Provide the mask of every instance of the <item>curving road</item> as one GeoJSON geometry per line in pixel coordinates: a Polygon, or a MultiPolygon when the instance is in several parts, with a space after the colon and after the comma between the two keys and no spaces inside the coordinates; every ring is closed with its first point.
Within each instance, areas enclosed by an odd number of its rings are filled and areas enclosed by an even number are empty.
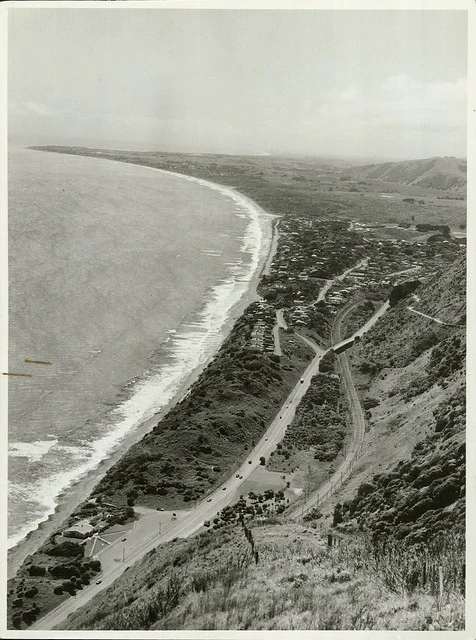
{"type": "MultiPolygon", "coordinates": [[[[345,352],[336,356],[342,382],[348,403],[350,413],[352,417],[353,427],[352,441],[344,458],[329,480],[312,493],[303,504],[291,506],[287,513],[293,519],[300,518],[333,494],[350,474],[362,450],[365,434],[365,418],[353,380],[349,361],[345,352]]],[[[341,333],[343,320],[352,309],[361,304],[362,300],[345,306],[335,319],[331,330],[332,342],[335,346],[342,341],[341,333]]],[[[389,306],[388,301],[380,307],[363,327],[352,335],[361,335],[370,329],[387,310],[389,306]]]]}
{"type": "Polygon", "coordinates": [[[31,626],[30,630],[49,630],[60,624],[72,613],[87,602],[106,587],[112,584],[126,569],[158,545],[178,537],[185,538],[197,532],[203,525],[204,521],[213,519],[219,511],[235,500],[235,494],[260,464],[260,457],[267,458],[284,436],[286,429],[292,421],[296,409],[309,386],[312,378],[318,371],[320,360],[326,351],[304,336],[298,336],[315,351],[315,355],[299,381],[289,394],[276,417],[255,447],[239,468],[234,472],[230,479],[188,512],[184,513],[148,538],[139,540],[134,544],[134,530],[128,534],[128,542],[127,555],[123,562],[121,557],[122,547],[120,538],[102,552],[100,558],[104,567],[100,584],[92,584],[77,593],[76,597],[70,597],[31,626]]]}

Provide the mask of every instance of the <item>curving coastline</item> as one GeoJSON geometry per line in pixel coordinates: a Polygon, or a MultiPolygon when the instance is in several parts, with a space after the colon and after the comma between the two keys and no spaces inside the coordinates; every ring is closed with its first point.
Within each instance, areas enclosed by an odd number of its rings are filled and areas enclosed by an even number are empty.
{"type": "MultiPolygon", "coordinates": [[[[187,371],[178,376],[165,404],[141,420],[139,424],[123,425],[123,431],[110,440],[110,451],[103,457],[103,448],[91,464],[71,480],[68,486],[55,495],[50,514],[9,550],[8,574],[12,575],[27,556],[34,552],[87,495],[111,466],[120,459],[129,448],[155,426],[174,404],[181,399],[213,357],[230,330],[234,322],[248,304],[257,298],[256,287],[266,260],[272,250],[272,234],[274,226],[270,223],[275,217],[265,212],[254,202],[231,188],[182,174],[144,166],[148,169],[174,175],[220,192],[232,200],[249,219],[245,235],[242,239],[242,254],[248,253],[250,260],[245,273],[241,265],[232,265],[230,276],[211,289],[209,299],[197,316],[198,323],[188,331],[188,346],[193,345],[193,340],[201,342],[201,350],[195,350],[193,361],[187,362],[187,371]],[[200,329],[200,325],[213,326],[212,335],[200,329]]],[[[181,343],[182,357],[187,353],[187,337],[175,333],[173,340],[181,343]]]]}

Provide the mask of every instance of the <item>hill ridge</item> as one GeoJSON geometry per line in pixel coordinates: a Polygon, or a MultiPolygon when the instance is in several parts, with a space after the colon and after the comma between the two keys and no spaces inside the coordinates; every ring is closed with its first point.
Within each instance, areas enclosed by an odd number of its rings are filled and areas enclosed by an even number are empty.
{"type": "Polygon", "coordinates": [[[431,158],[405,161],[391,162],[355,166],[347,171],[354,178],[364,178],[403,184],[456,192],[465,192],[467,183],[466,171],[467,163],[465,159],[461,159],[454,156],[436,156],[431,158]]]}

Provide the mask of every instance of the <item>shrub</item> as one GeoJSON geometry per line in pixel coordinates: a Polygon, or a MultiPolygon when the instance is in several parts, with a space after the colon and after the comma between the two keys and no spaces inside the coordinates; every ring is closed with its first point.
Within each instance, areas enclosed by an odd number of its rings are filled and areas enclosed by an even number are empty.
{"type": "Polygon", "coordinates": [[[80,573],[78,568],[73,565],[59,564],[48,569],[49,573],[54,577],[63,578],[70,578],[73,576],[79,577],[80,573]]]}
{"type": "Polygon", "coordinates": [[[36,611],[32,609],[23,612],[22,617],[23,622],[28,625],[31,625],[36,619],[36,611]]]}
{"type": "Polygon", "coordinates": [[[333,514],[333,522],[332,526],[336,526],[342,522],[343,520],[342,504],[338,502],[335,506],[333,514]]]}
{"type": "Polygon", "coordinates": [[[47,555],[54,556],[62,556],[67,557],[84,556],[84,547],[76,542],[69,541],[65,541],[61,543],[49,546],[43,550],[47,555]]]}
{"type": "Polygon", "coordinates": [[[12,621],[14,628],[19,629],[21,628],[22,620],[22,615],[20,612],[16,612],[12,617],[12,621]]]}
{"type": "Polygon", "coordinates": [[[46,572],[46,568],[42,566],[34,565],[32,564],[28,569],[30,576],[45,576],[46,572]]]}
{"type": "Polygon", "coordinates": [[[65,581],[67,582],[62,583],[62,589],[71,595],[74,595],[76,592],[76,586],[73,582],[69,581],[65,581]]]}

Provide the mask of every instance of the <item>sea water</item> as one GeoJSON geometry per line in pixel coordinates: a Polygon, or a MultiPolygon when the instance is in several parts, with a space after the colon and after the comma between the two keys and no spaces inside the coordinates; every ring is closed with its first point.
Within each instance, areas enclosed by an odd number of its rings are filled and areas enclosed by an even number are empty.
{"type": "Polygon", "coordinates": [[[9,156],[9,371],[29,374],[33,377],[9,377],[9,547],[13,546],[55,510],[62,492],[116,450],[123,438],[172,400],[189,373],[206,361],[222,342],[224,326],[234,305],[244,296],[258,267],[269,221],[255,204],[231,190],[205,181],[109,160],[15,148],[9,156]],[[47,361],[51,365],[25,363],[25,359],[47,361]]]}

